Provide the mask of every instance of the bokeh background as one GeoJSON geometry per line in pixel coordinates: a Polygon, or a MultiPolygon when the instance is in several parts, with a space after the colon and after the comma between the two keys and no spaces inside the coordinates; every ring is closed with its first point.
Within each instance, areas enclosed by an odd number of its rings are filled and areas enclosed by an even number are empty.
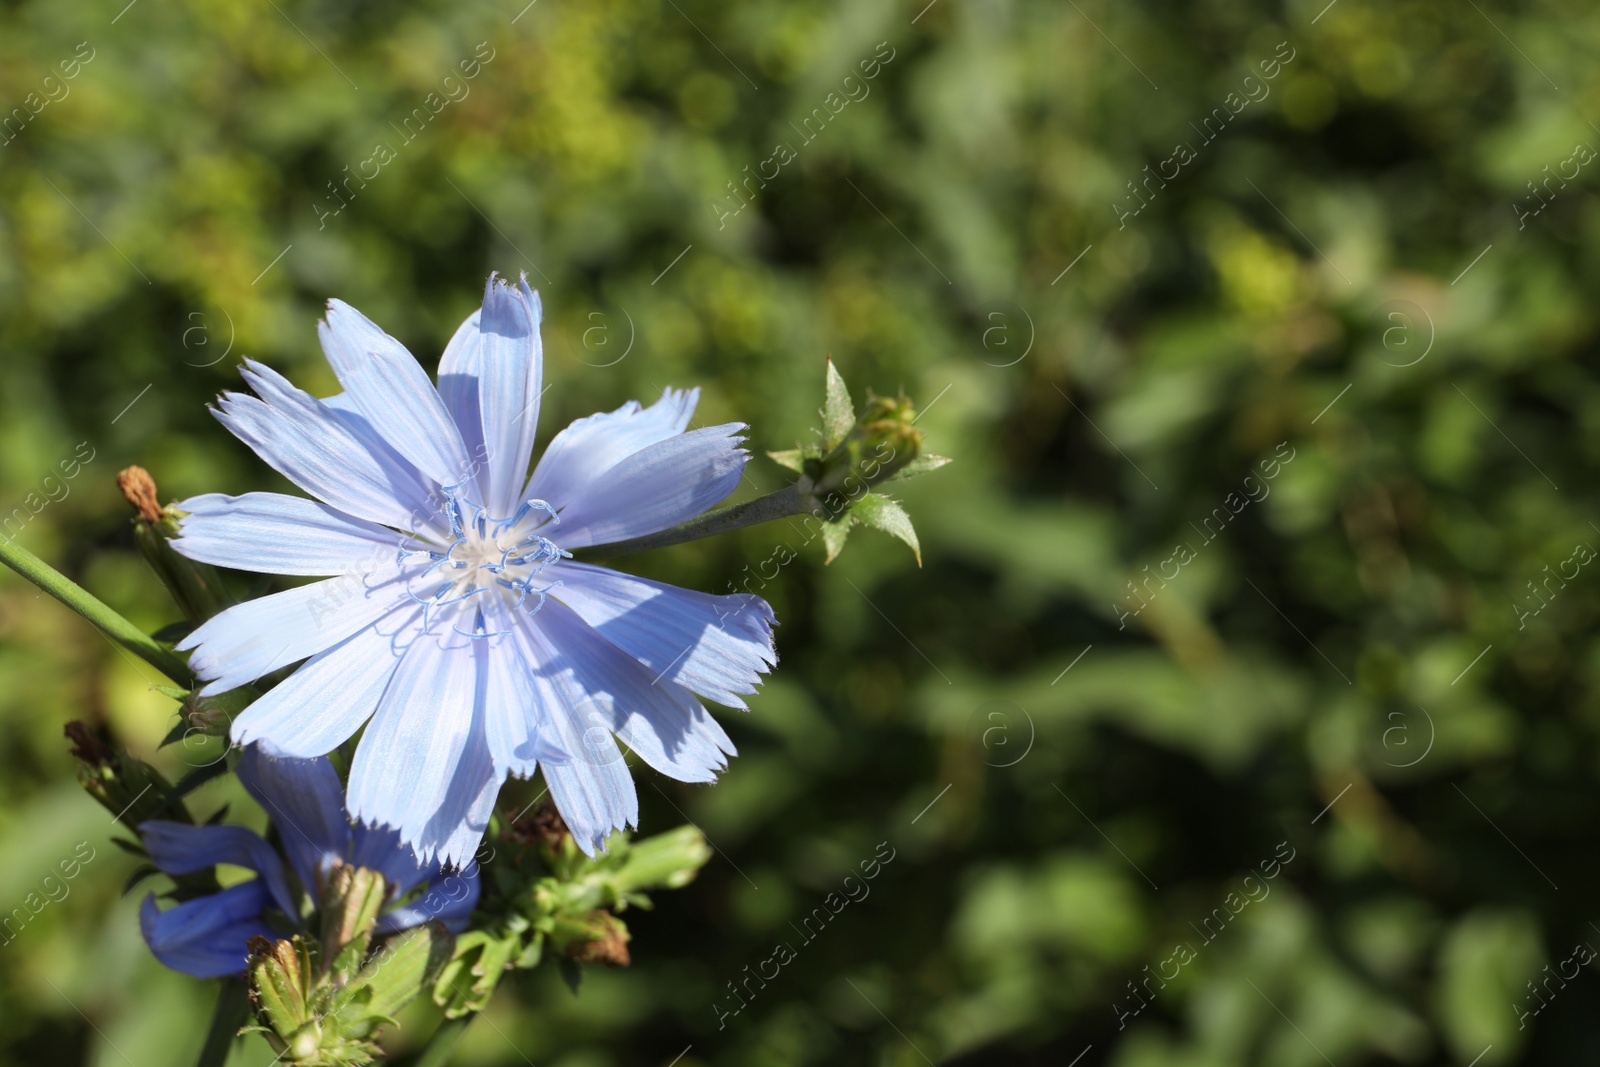
{"type": "MultiPolygon", "coordinates": [[[[714,592],[745,582],[775,604],[781,664],[749,712],[723,715],[742,753],[716,787],[685,787],[637,769],[646,832],[695,820],[719,850],[697,882],[631,915],[633,967],[589,972],[575,997],[551,967],[509,980],[458,1050],[460,1065],[809,1064],[1296,1065],[1577,1063],[1600,1053],[1596,840],[1600,835],[1600,587],[1596,376],[1600,10],[1575,0],[1252,2],[656,0],[413,3],[23,0],[0,17],[0,519],[12,535],[152,630],[177,617],[135,552],[113,474],[132,461],[152,470],[166,498],[282,485],[205,411],[248,354],[324,395],[336,391],[313,330],[325,298],[348,299],[432,364],[492,270],[529,273],[546,306],[543,441],[571,419],[676,385],[702,385],[701,421],[752,424],[747,495],[780,486],[786,473],[759,453],[808,438],[830,352],[855,390],[913,395],[930,448],[958,462],[902,487],[925,557],[865,530],[830,567],[802,529],[782,523],[629,561],[638,571],[714,592]],[[882,842],[895,859],[736,1016],[725,983],[742,978],[882,842]],[[755,572],[784,543],[799,557],[769,578],[755,572]]],[[[84,717],[175,774],[210,754],[155,747],[174,719],[150,672],[13,576],[0,576],[0,909],[20,907],[66,859],[92,857],[0,951],[0,1063],[153,1066],[193,1062],[214,992],[148,958],[108,816],[77,789],[61,726],[84,717]]],[[[414,1058],[437,1018],[419,1010],[393,1035],[394,1063],[414,1058]]],[[[218,782],[194,806],[260,820],[232,783],[218,782]]],[[[271,1060],[255,1038],[231,1062],[271,1060]]]]}

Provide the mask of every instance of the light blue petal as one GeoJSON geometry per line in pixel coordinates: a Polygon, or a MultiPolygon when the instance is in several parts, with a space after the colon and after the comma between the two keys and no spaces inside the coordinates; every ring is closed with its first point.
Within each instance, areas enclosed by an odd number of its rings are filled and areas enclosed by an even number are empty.
{"type": "Polygon", "coordinates": [[[446,544],[453,540],[448,521],[442,510],[444,495],[436,483],[424,475],[407,459],[395,450],[357,407],[346,392],[324,398],[321,402],[374,456],[378,457],[391,478],[396,498],[408,508],[405,521],[390,524],[403,531],[446,544]]]}
{"type": "Polygon", "coordinates": [[[694,696],[679,685],[656,678],[639,663],[600,636],[575,614],[552,600],[539,613],[534,623],[559,657],[549,665],[551,670],[569,670],[575,683],[589,695],[587,707],[597,713],[611,731],[651,767],[675,779],[688,782],[712,782],[726,765],[728,755],[737,754],[732,741],[694,696]]]}
{"type": "Polygon", "coordinates": [[[450,778],[448,791],[438,810],[423,826],[412,843],[423,857],[456,867],[463,867],[472,861],[482,842],[494,810],[494,805],[505,778],[505,772],[496,767],[489,752],[480,718],[475,725],[466,747],[450,778]]]}
{"type": "Polygon", "coordinates": [[[401,655],[420,629],[420,608],[401,606],[396,612],[313,657],[291,675],[247,707],[232,723],[231,738],[236,743],[264,742],[278,755],[312,757],[326,754],[350,738],[371,717],[398,666],[401,655]]]}
{"type": "Polygon", "coordinates": [[[522,631],[522,623],[501,599],[484,606],[487,629],[507,636],[482,642],[487,652],[484,675],[485,687],[483,710],[488,748],[499,772],[525,778],[531,777],[540,761],[562,762],[571,757],[558,745],[546,709],[559,702],[548,682],[538,677],[532,669],[535,659],[522,631]]]}
{"type": "Polygon", "coordinates": [[[310,584],[235,605],[204,623],[175,646],[180,651],[194,650],[189,663],[200,678],[209,682],[201,691],[203,696],[232,689],[274,670],[323,651],[353,635],[402,606],[412,604],[398,567],[391,561],[379,564],[370,575],[347,575],[310,584]]]}
{"type": "MultiPolygon", "coordinates": [[[[410,644],[358,747],[349,777],[348,806],[354,817],[369,823],[394,827],[425,861],[449,841],[449,858],[458,860],[455,827],[441,828],[440,815],[464,820],[478,809],[474,806],[484,787],[483,774],[494,775],[477,713],[479,665],[473,642],[450,635],[427,634],[410,644]]],[[[469,857],[476,844],[475,839],[465,851],[469,857]]]]}
{"type": "MultiPolygon", "coordinates": [[[[477,473],[480,486],[487,482],[485,465],[489,450],[485,444],[479,394],[480,308],[475,310],[463,321],[447,344],[438,366],[438,392],[459,432],[468,455],[480,463],[477,473]]],[[[496,280],[491,274],[490,285],[496,280]]]]}
{"type": "MultiPolygon", "coordinates": [[[[591,694],[547,636],[546,627],[533,622],[522,629],[531,651],[534,675],[544,684],[554,706],[547,710],[559,744],[572,758],[564,763],[542,762],[541,767],[551,796],[579,847],[590,856],[603,849],[604,838],[614,830],[639,823],[637,795],[626,760],[611,734],[612,716],[604,696],[591,694]]],[[[560,606],[551,601],[544,610],[561,611],[560,606]]]]}
{"type": "Polygon", "coordinates": [[[646,408],[633,400],[612,412],[596,414],[574,421],[552,440],[541,457],[524,496],[543,499],[559,510],[576,501],[588,483],[634,453],[684,431],[698,403],[699,388],[679,392],[668,388],[657,402],[646,408]]]}
{"type": "Polygon", "coordinates": [[[484,464],[477,474],[486,506],[492,516],[508,517],[522,501],[519,495],[527,479],[538,415],[542,374],[542,347],[539,330],[542,312],[538,295],[529,288],[524,274],[518,288],[490,276],[481,309],[463,323],[446,349],[439,366],[439,391],[470,453],[484,464]]]}
{"type": "Polygon", "coordinates": [[[282,863],[277,854],[260,836],[245,827],[234,825],[195,825],[162,820],[151,820],[140,824],[139,833],[146,851],[157,868],[169,874],[187,874],[205,870],[221,863],[231,864],[255,871],[262,877],[276,905],[292,917],[299,918],[298,900],[288,885],[282,863]]]}
{"type": "Polygon", "coordinates": [[[456,485],[473,474],[473,468],[461,436],[432,382],[408,350],[358,311],[339,300],[329,300],[326,318],[319,325],[319,334],[326,357],[354,405],[395,450],[428,477],[445,486],[456,485]]]}
{"type": "Polygon", "coordinates": [[[736,434],[744,424],[732,423],[680,433],[635,452],[586,484],[562,514],[560,523],[549,535],[564,549],[606,544],[663,530],[694,518],[729,495],[741,479],[747,452],[737,446],[743,439],[736,434]]]}
{"type": "Polygon", "coordinates": [[[410,842],[424,859],[462,867],[472,862],[493,813],[493,806],[507,772],[495,764],[487,741],[486,712],[492,661],[496,658],[489,640],[474,640],[472,644],[474,683],[471,729],[465,748],[449,775],[449,786],[439,807],[410,842]]]}
{"type": "Polygon", "coordinates": [[[391,458],[375,450],[332,408],[296,387],[270,368],[247,358],[241,373],[260,398],[238,393],[223,393],[215,416],[272,467],[312,495],[347,514],[400,529],[412,529],[407,523],[413,513],[429,509],[427,487],[418,482],[416,472],[396,465],[391,458]]]}
{"type": "Polygon", "coordinates": [[[258,573],[314,576],[364,572],[404,551],[415,550],[421,546],[385,527],[349,517],[330,506],[312,500],[267,492],[255,492],[236,497],[213,493],[190,498],[176,506],[187,515],[180,521],[180,536],[171,542],[175,549],[192,560],[258,573]]]}
{"type": "Polygon", "coordinates": [[[164,911],[158,909],[154,893],[146,898],[140,909],[140,929],[153,955],[168,968],[202,979],[242,974],[247,967],[249,939],[254,935],[274,939],[278,935],[260,918],[267,904],[267,894],[260,881],[249,881],[211,895],[184,902],[164,911]]]}
{"type": "Polygon", "coordinates": [[[740,694],[754,694],[763,674],[777,663],[772,634],[775,616],[768,602],[752,594],[712,595],[644,579],[599,566],[563,561],[550,569],[551,577],[564,583],[550,594],[573,610],[607,640],[646,666],[651,676],[676,683],[711,700],[733,707],[747,707],[740,694]]]}
{"type": "Polygon", "coordinates": [[[335,769],[326,758],[302,759],[270,755],[258,745],[246,746],[235,769],[241,783],[266,811],[276,827],[283,848],[302,886],[312,893],[319,892],[323,877],[331,863],[342,860],[351,846],[351,829],[344,807],[343,786],[335,769]]]}

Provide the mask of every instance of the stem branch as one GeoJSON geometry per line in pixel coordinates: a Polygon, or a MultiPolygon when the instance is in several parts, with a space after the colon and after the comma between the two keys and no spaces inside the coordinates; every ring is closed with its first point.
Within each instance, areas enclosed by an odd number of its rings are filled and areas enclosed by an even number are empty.
{"type": "Polygon", "coordinates": [[[111,608],[13,540],[0,539],[0,561],[96,626],[112,640],[141,658],[174,681],[187,686],[193,681],[192,672],[180,658],[111,608]]]}
{"type": "Polygon", "coordinates": [[[416,1067],[446,1067],[457,1045],[474,1016],[470,1015],[462,1018],[444,1021],[431,1037],[416,1067]]]}
{"type": "Polygon", "coordinates": [[[250,1008],[248,987],[243,980],[235,977],[222,980],[217,1005],[196,1067],[224,1067],[239,1029],[247,1022],[250,1008]]]}
{"type": "Polygon", "coordinates": [[[795,483],[783,489],[743,503],[713,510],[688,523],[666,530],[620,542],[572,550],[574,558],[580,561],[597,561],[674,545],[735,530],[773,520],[810,512],[815,503],[795,483]]]}

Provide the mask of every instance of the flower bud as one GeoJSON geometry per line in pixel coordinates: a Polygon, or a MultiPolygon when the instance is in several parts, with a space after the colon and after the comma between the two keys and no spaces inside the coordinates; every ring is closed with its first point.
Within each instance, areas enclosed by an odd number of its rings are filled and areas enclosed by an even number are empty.
{"type": "MultiPolygon", "coordinates": [[[[281,1053],[284,1049],[298,1049],[304,1044],[306,1024],[316,1022],[312,1002],[314,987],[312,950],[298,934],[291,940],[270,941],[258,935],[249,940],[248,974],[251,985],[251,998],[266,1029],[279,1040],[274,1043],[281,1053]]],[[[295,1059],[308,1059],[310,1054],[295,1051],[295,1059]]]]}
{"type": "Polygon", "coordinates": [[[686,825],[670,831],[632,842],[625,865],[613,875],[612,881],[621,896],[657,888],[680,888],[692,881],[700,869],[711,857],[711,850],[703,834],[694,825],[686,825]]]}
{"type": "Polygon", "coordinates": [[[72,752],[81,762],[78,775],[80,784],[91,796],[130,829],[136,829],[140,823],[156,817],[185,822],[192,821],[183,804],[172,805],[170,810],[163,810],[173,787],[161,773],[142,761],[114,749],[102,740],[82,721],[74,721],[66,725],[63,732],[73,744],[72,752]]]}
{"type": "Polygon", "coordinates": [[[321,891],[322,927],[322,950],[337,984],[341,985],[359,970],[370,945],[375,924],[387,900],[388,884],[378,871],[337,863],[328,873],[321,891]]]}
{"type": "Polygon", "coordinates": [[[909,399],[878,397],[870,400],[850,431],[828,454],[813,462],[815,471],[808,471],[813,483],[813,492],[824,500],[830,510],[843,511],[874,485],[884,481],[913,461],[921,451],[922,435],[914,426],[915,412],[909,399]]]}

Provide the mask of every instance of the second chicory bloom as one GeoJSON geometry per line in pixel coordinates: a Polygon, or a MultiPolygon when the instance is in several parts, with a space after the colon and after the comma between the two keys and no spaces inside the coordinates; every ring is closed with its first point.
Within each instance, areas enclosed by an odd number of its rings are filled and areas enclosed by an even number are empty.
{"type": "Polygon", "coordinates": [[[422,864],[394,831],[352,824],[346,812],[339,776],[327,759],[279,758],[248,746],[235,769],[242,784],[267,811],[278,831],[282,854],[256,833],[239,825],[196,825],[160,820],[145,821],[138,829],[154,866],[171,875],[191,874],[225,863],[256,871],[257,878],[160,910],[153,893],[142,903],[141,930],[153,954],[169,968],[201,978],[237,975],[246,971],[249,939],[257,934],[272,940],[282,936],[284,924],[299,925],[304,893],[316,902],[329,871],[339,863],[376,870],[385,877],[392,900],[375,928],[382,935],[438,919],[454,932],[463,930],[481,890],[475,864],[448,876],[439,862],[422,864]],[[267,919],[271,912],[283,913],[277,929],[267,919]]]}

